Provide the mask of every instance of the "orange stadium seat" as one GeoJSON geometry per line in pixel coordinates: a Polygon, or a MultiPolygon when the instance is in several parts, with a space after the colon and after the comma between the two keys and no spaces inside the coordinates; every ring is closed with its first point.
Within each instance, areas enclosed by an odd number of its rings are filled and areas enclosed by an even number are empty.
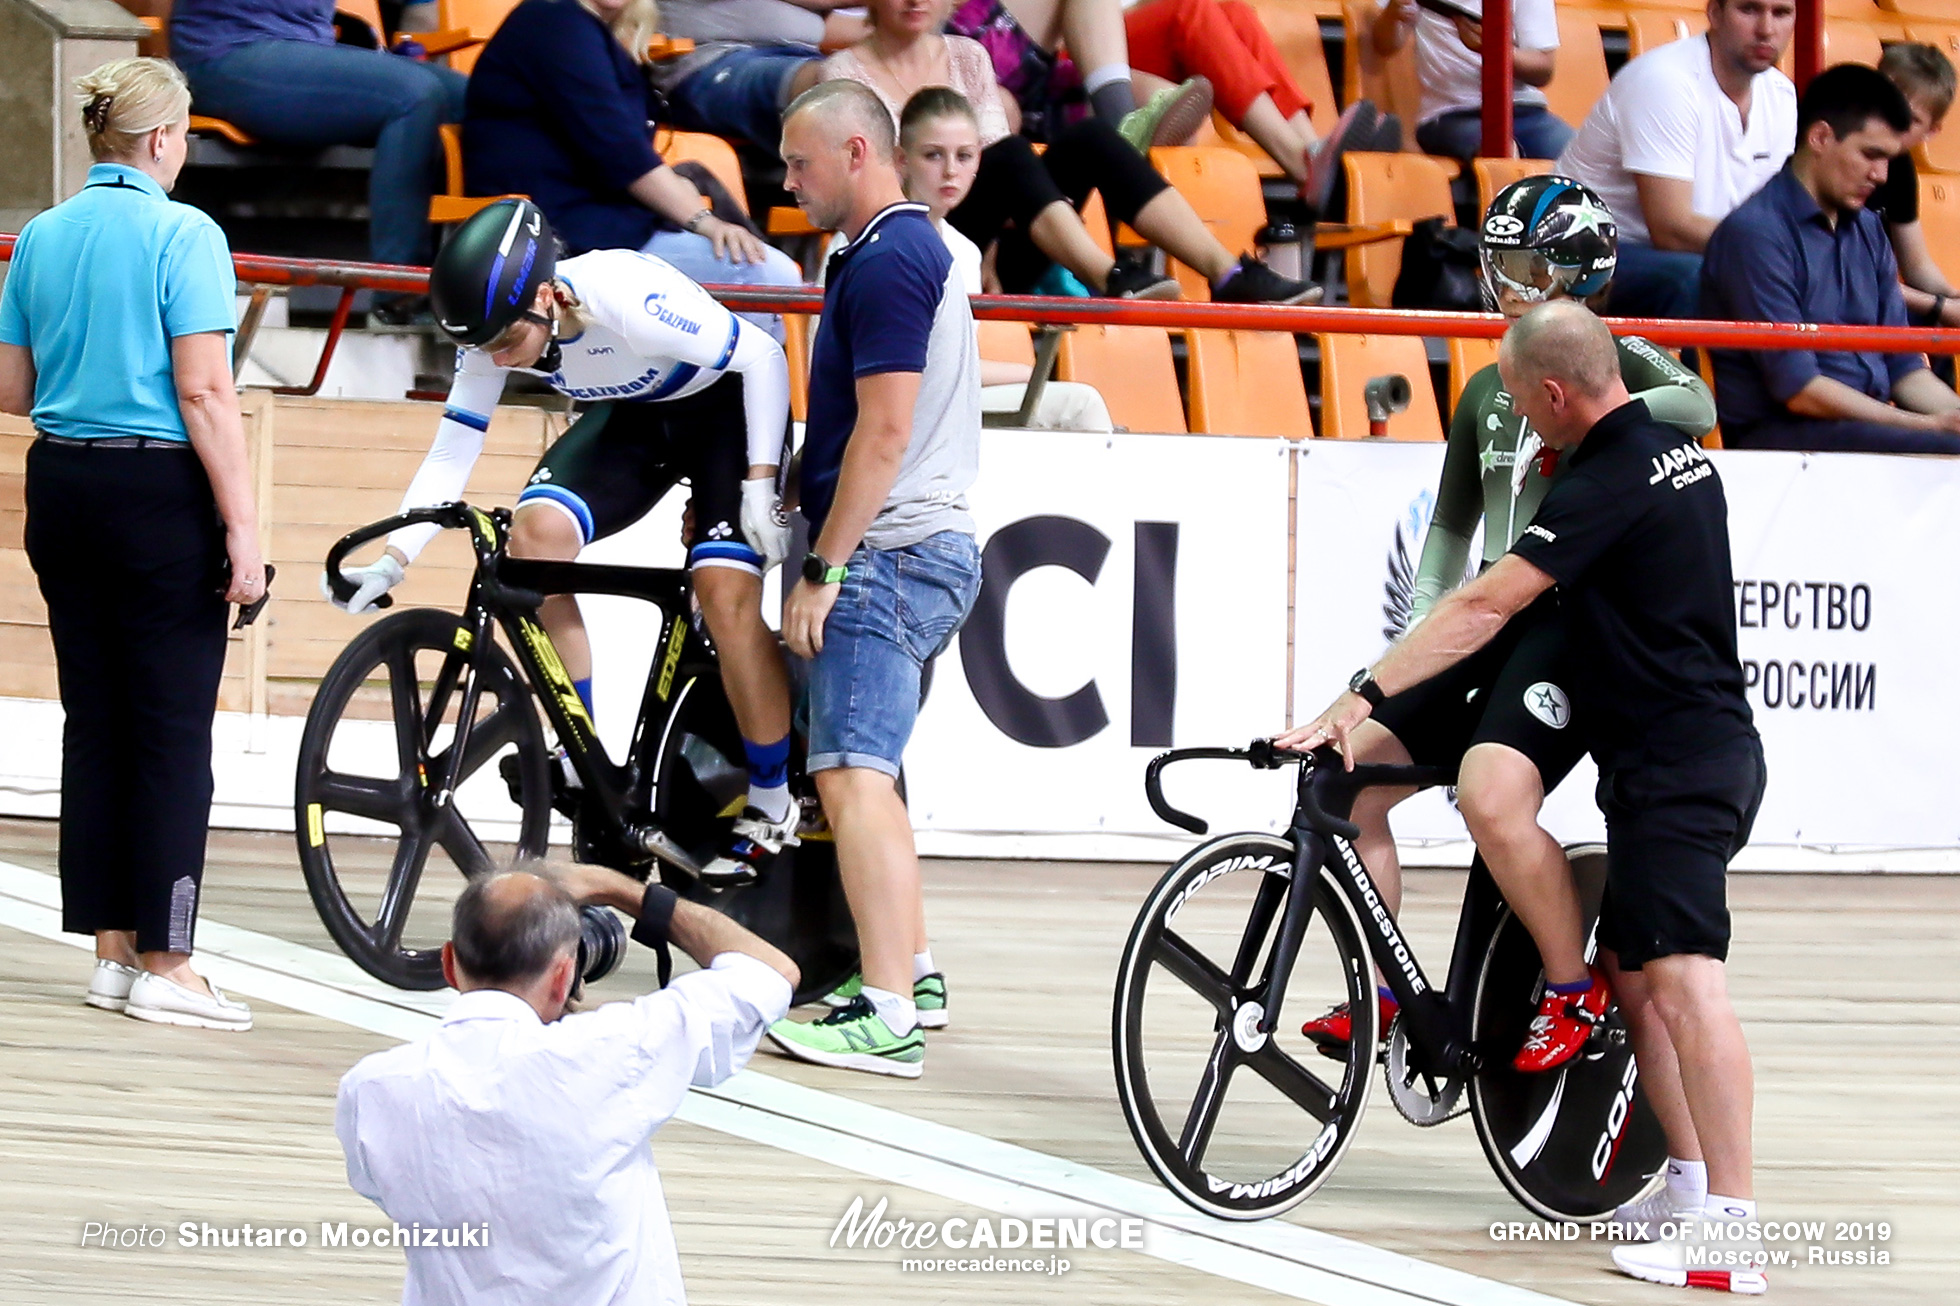
{"type": "Polygon", "coordinates": [[[1629,9],[1627,16],[1629,57],[1637,57],[1658,46],[1699,35],[1706,29],[1705,13],[1683,9],[1629,9]]]}
{"type": "Polygon", "coordinates": [[[1478,210],[1480,214],[1487,212],[1494,197],[1510,185],[1527,177],[1551,174],[1557,164],[1553,160],[1512,158],[1508,159],[1479,158],[1472,161],[1479,199],[1478,210]]]}
{"type": "Polygon", "coordinates": [[[1599,17],[1587,11],[1560,4],[1557,11],[1559,46],[1556,52],[1553,78],[1544,89],[1551,112],[1576,128],[1583,122],[1595,103],[1606,91],[1610,78],[1606,64],[1599,17]]]}
{"type": "MultiPolygon", "coordinates": [[[[1348,185],[1348,221],[1353,224],[1372,224],[1397,219],[1414,221],[1438,215],[1454,226],[1454,208],[1449,186],[1454,164],[1420,155],[1351,152],[1342,156],[1348,185]]],[[[1345,254],[1349,299],[1355,307],[1389,308],[1393,288],[1401,267],[1402,242],[1391,241],[1354,247],[1345,254]]]]}
{"type": "Polygon", "coordinates": [[[1369,429],[1364,393],[1366,382],[1378,376],[1400,373],[1408,379],[1413,395],[1409,408],[1389,419],[1388,438],[1409,441],[1439,441],[1444,433],[1429,370],[1424,342],[1420,337],[1371,335],[1319,335],[1322,379],[1321,435],[1330,439],[1366,439],[1369,429]]]}
{"type": "Polygon", "coordinates": [[[1084,382],[1101,392],[1116,426],[1136,432],[1181,433],[1187,431],[1168,332],[1158,327],[1084,325],[1062,334],[1055,376],[1058,380],[1084,382]]]}
{"type": "Polygon", "coordinates": [[[1883,45],[1878,31],[1869,24],[1849,19],[1832,19],[1826,23],[1825,35],[1825,64],[1855,63],[1875,68],[1883,52],[1883,45]]]}
{"type": "MultiPolygon", "coordinates": [[[[1876,0],[1876,8],[1893,17],[1909,20],[1931,20],[1937,22],[1952,21],[1955,12],[1952,0],[1876,0]]],[[[1847,0],[1828,0],[1829,12],[1836,14],[1838,5],[1847,0]]]]}
{"type": "Polygon", "coordinates": [[[739,160],[732,146],[724,138],[704,133],[686,132],[663,128],[655,133],[654,148],[668,164],[691,161],[702,164],[730,193],[745,210],[749,209],[745,185],[739,160]]]}
{"type": "Polygon", "coordinates": [[[518,0],[438,0],[441,32],[431,35],[441,38],[433,43],[425,38],[418,38],[433,53],[440,51],[448,53],[451,67],[466,74],[472,69],[480,53],[482,43],[488,40],[516,4],[518,0]]]}
{"type": "MultiPolygon", "coordinates": [[[[1258,173],[1249,159],[1237,151],[1221,147],[1159,147],[1150,151],[1151,162],[1191,205],[1212,235],[1234,256],[1254,251],[1256,233],[1266,224],[1266,209],[1258,173]]],[[[1199,302],[1210,300],[1209,283],[1201,273],[1173,259],[1167,267],[1180,284],[1186,299],[1199,302]]]]}
{"type": "Polygon", "coordinates": [[[1310,102],[1309,116],[1317,134],[1324,136],[1337,121],[1341,106],[1337,103],[1319,27],[1319,16],[1340,17],[1340,0],[1324,0],[1311,6],[1298,0],[1253,0],[1253,8],[1268,30],[1288,69],[1310,102]]]}
{"type": "Polygon", "coordinates": [[[978,352],[980,357],[988,361],[1034,365],[1036,356],[1028,324],[1024,322],[996,319],[981,319],[976,321],[978,352]]]}
{"type": "Polygon", "coordinates": [[[1929,175],[1919,178],[1920,220],[1930,253],[1935,263],[1952,276],[1960,269],[1960,177],[1944,175],[1929,175]]]}
{"type": "MultiPolygon", "coordinates": [[[[1954,125],[1950,114],[1948,128],[1924,142],[1915,150],[1915,161],[1922,170],[1960,175],[1960,125],[1954,125]]],[[[1960,67],[1960,4],[1948,16],[1957,21],[1950,23],[1927,23],[1915,21],[1909,26],[1906,34],[1908,39],[1932,45],[1943,51],[1951,62],[1960,67]]]]}
{"type": "Polygon", "coordinates": [[[1404,126],[1404,151],[1417,152],[1413,129],[1419,118],[1420,89],[1412,40],[1393,56],[1383,57],[1376,51],[1372,38],[1372,24],[1381,7],[1378,0],[1344,0],[1343,9],[1346,32],[1344,46],[1344,83],[1349,99],[1368,97],[1382,112],[1398,114],[1404,126]]]}
{"type": "Polygon", "coordinates": [[[1496,363],[1500,341],[1495,339],[1451,337],[1447,343],[1450,405],[1453,411],[1470,378],[1487,366],[1496,363]]]}
{"type": "Polygon", "coordinates": [[[1313,434],[1308,403],[1295,338],[1289,333],[1234,330],[1193,329],[1185,331],[1191,429],[1200,433],[1307,438],[1313,434]]]}
{"type": "Polygon", "coordinates": [[[431,197],[428,220],[433,224],[442,225],[463,222],[488,205],[506,198],[522,198],[518,196],[470,197],[465,192],[461,142],[461,126],[457,124],[441,124],[438,129],[444,155],[445,175],[445,192],[431,197]]]}

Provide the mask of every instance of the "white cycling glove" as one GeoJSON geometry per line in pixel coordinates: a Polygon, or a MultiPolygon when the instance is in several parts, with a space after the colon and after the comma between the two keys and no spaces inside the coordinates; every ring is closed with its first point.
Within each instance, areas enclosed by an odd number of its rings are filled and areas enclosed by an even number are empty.
{"type": "Polygon", "coordinates": [[[790,546],[790,529],[787,516],[782,506],[775,476],[744,480],[742,484],[741,526],[746,541],[762,558],[762,570],[766,572],[784,561],[790,546]]]}
{"type": "Polygon", "coordinates": [[[393,555],[385,552],[377,561],[365,567],[342,570],[342,578],[357,587],[353,596],[344,604],[333,593],[326,572],[322,571],[320,583],[322,593],[337,607],[354,614],[362,614],[373,610],[374,601],[404,580],[405,570],[393,555]]]}

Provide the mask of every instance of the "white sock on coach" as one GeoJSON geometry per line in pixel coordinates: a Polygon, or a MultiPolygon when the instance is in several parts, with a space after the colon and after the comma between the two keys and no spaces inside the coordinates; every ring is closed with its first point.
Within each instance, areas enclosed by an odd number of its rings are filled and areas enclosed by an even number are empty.
{"type": "Polygon", "coordinates": [[[911,1032],[917,1025],[916,1005],[909,995],[901,995],[866,985],[861,992],[894,1035],[902,1036],[911,1032]]]}
{"type": "Polygon", "coordinates": [[[1665,1171],[1666,1190],[1672,1209],[1676,1211],[1698,1211],[1708,1202],[1706,1162],[1682,1160],[1669,1156],[1665,1171]]]}
{"type": "Polygon", "coordinates": [[[935,973],[935,968],[929,948],[914,954],[913,961],[914,979],[915,983],[928,975],[935,973]]]}

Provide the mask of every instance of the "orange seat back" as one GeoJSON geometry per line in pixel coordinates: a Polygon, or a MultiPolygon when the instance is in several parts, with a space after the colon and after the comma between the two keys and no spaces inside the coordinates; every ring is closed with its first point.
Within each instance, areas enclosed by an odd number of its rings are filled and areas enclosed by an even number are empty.
{"type": "Polygon", "coordinates": [[[1377,0],[1344,0],[1344,83],[1349,102],[1359,98],[1369,98],[1381,112],[1398,114],[1404,127],[1404,151],[1415,152],[1414,125],[1419,121],[1421,101],[1413,38],[1392,56],[1381,56],[1372,41],[1372,25],[1380,7],[1377,0]]]}
{"type": "Polygon", "coordinates": [[[1628,10],[1627,24],[1629,56],[1636,57],[1662,45],[1699,35],[1706,30],[1705,12],[1684,9],[1642,9],[1628,10]]]}
{"type": "Polygon", "coordinates": [[[1591,13],[1562,4],[1557,7],[1557,28],[1560,43],[1556,52],[1553,77],[1544,89],[1550,111],[1575,128],[1584,122],[1596,102],[1606,91],[1609,80],[1599,19],[1591,13]]]}
{"type": "Polygon", "coordinates": [[[1309,407],[1294,336],[1288,333],[1235,330],[1195,329],[1185,331],[1191,429],[1200,433],[1307,438],[1312,435],[1309,407]]]}
{"type": "Polygon", "coordinates": [[[1320,335],[1322,382],[1321,434],[1329,439],[1366,439],[1369,427],[1364,393],[1367,382],[1375,377],[1399,373],[1407,378],[1412,392],[1411,406],[1388,421],[1388,438],[1409,441],[1440,441],[1444,434],[1430,374],[1424,342],[1420,337],[1371,335],[1320,335]]]}
{"type": "Polygon", "coordinates": [[[976,323],[979,357],[988,361],[1034,365],[1036,358],[1028,323],[995,319],[978,319],[976,323]]]}
{"type": "Polygon", "coordinates": [[[1450,405],[1453,411],[1468,381],[1480,371],[1496,362],[1500,343],[1499,339],[1453,337],[1448,340],[1448,377],[1450,405]]]}
{"type": "Polygon", "coordinates": [[[745,212],[749,211],[745,185],[738,157],[728,141],[715,135],[663,128],[655,134],[654,147],[665,163],[696,162],[707,168],[742,206],[745,212]]]}
{"type": "MultiPolygon", "coordinates": [[[[1441,215],[1448,226],[1455,223],[1450,187],[1451,171],[1447,163],[1421,155],[1348,152],[1342,156],[1348,187],[1348,220],[1352,223],[1379,223],[1394,219],[1417,220],[1441,215]]],[[[1350,303],[1357,307],[1379,308],[1390,307],[1393,288],[1401,267],[1402,241],[1392,240],[1349,248],[1345,256],[1350,303]]]]}
{"type": "Polygon", "coordinates": [[[1929,253],[1936,264],[1951,275],[1960,273],[1960,176],[1941,174],[1922,175],[1919,182],[1920,222],[1929,253]]]}
{"type": "Polygon", "coordinates": [[[1527,177],[1551,174],[1557,165],[1551,160],[1510,158],[1506,159],[1478,158],[1472,161],[1479,198],[1479,215],[1487,213],[1495,197],[1507,187],[1527,177]]]}
{"type": "MultiPolygon", "coordinates": [[[[445,31],[465,31],[487,42],[515,6],[518,0],[438,0],[439,27],[445,31]]],[[[482,50],[482,45],[473,45],[455,51],[448,56],[453,69],[466,73],[472,70],[482,50]]]]}
{"type": "MultiPolygon", "coordinates": [[[[1159,147],[1150,151],[1152,164],[1191,205],[1210,233],[1234,256],[1254,251],[1256,233],[1265,225],[1266,211],[1259,175],[1248,157],[1224,147],[1159,147]]],[[[1167,267],[1181,285],[1185,299],[1202,302],[1210,299],[1210,285],[1203,274],[1172,258],[1167,267]]]]}
{"type": "Polygon", "coordinates": [[[1135,432],[1184,433],[1187,429],[1167,330],[1156,327],[1083,325],[1063,334],[1057,359],[1056,379],[1089,384],[1102,394],[1116,426],[1135,432]]]}

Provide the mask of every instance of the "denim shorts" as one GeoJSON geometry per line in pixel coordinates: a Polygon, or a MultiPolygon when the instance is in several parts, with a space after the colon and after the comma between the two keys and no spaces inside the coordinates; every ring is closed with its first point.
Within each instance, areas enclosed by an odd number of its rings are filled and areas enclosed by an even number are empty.
{"type": "Polygon", "coordinates": [[[948,647],[973,607],[981,585],[980,552],[972,535],[946,530],[915,544],[889,551],[860,547],[849,561],[847,576],[824,626],[822,650],[809,666],[809,772],[848,767],[870,768],[896,777],[919,710],[921,677],[925,664],[948,647]]]}
{"type": "Polygon", "coordinates": [[[796,70],[806,63],[821,60],[821,52],[803,45],[772,45],[733,50],[688,76],[669,96],[676,127],[745,139],[774,155],[780,142],[784,91],[796,70]]]}

